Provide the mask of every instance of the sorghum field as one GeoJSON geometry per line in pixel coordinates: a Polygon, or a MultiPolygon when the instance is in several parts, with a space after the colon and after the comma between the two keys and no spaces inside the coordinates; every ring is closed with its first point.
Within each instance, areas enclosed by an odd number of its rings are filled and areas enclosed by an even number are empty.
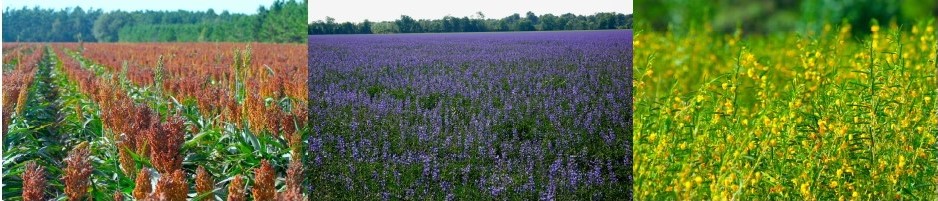
{"type": "Polygon", "coordinates": [[[307,189],[304,162],[307,129],[306,58],[303,44],[191,43],[82,44],[78,43],[5,43],[3,59],[3,200],[185,200],[305,200],[307,189]]]}
{"type": "Polygon", "coordinates": [[[363,35],[331,35],[309,36],[310,116],[311,129],[309,151],[313,197],[373,200],[516,200],[621,199],[629,193],[628,183],[631,178],[631,30],[608,30],[601,31],[427,34],[363,35]]]}
{"type": "Polygon", "coordinates": [[[938,133],[936,65],[936,45],[934,20],[900,27],[893,23],[863,27],[828,25],[820,32],[800,34],[793,33],[774,35],[715,34],[706,26],[685,35],[655,32],[638,32],[635,42],[637,67],[635,76],[634,191],[638,200],[938,200],[936,140],[938,133]],[[851,29],[870,29],[870,35],[850,35],[851,29]]]}

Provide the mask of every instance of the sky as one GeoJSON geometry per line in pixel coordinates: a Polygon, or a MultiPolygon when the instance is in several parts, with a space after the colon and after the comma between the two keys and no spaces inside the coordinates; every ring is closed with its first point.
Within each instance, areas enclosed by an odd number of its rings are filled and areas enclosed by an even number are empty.
{"type": "Polygon", "coordinates": [[[105,12],[115,10],[133,11],[140,10],[163,10],[174,11],[178,10],[203,11],[210,9],[214,9],[215,13],[222,13],[225,9],[231,13],[255,14],[260,6],[268,7],[275,1],[271,0],[239,0],[235,1],[229,0],[170,0],[148,1],[114,0],[4,0],[3,3],[4,10],[8,8],[14,9],[18,9],[24,6],[31,8],[38,6],[41,8],[50,8],[58,10],[70,7],[79,6],[86,11],[90,8],[101,9],[105,12]]]}
{"type": "Polygon", "coordinates": [[[336,22],[360,22],[366,19],[372,21],[391,21],[399,19],[401,15],[407,15],[415,19],[440,19],[448,14],[455,17],[473,16],[480,11],[488,18],[495,18],[500,19],[518,12],[523,18],[526,12],[531,11],[538,15],[550,13],[556,15],[571,13],[579,15],[590,15],[599,12],[613,12],[631,14],[633,9],[632,0],[578,0],[572,1],[544,0],[540,1],[534,0],[401,0],[392,1],[372,0],[310,0],[309,5],[308,21],[326,20],[326,16],[335,18],[336,22]]]}

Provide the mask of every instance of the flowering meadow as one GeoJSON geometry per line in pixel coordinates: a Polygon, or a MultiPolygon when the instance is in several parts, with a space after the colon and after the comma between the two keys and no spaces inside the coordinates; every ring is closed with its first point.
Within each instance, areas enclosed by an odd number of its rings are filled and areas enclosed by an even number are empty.
{"type": "Polygon", "coordinates": [[[848,24],[825,26],[822,31],[771,35],[715,34],[707,25],[682,35],[668,32],[639,32],[635,35],[636,61],[635,77],[634,190],[636,200],[938,200],[938,158],[936,146],[938,131],[936,64],[936,34],[934,21],[902,26],[892,23],[879,24],[875,22],[869,27],[852,27],[848,24]],[[869,29],[870,35],[851,35],[851,29],[869,29]]]}
{"type": "Polygon", "coordinates": [[[620,199],[630,195],[631,167],[631,76],[632,34],[630,30],[600,31],[363,35],[325,35],[309,36],[309,109],[311,130],[308,151],[312,196],[325,199],[404,200],[523,200],[620,199]]]}
{"type": "Polygon", "coordinates": [[[301,44],[195,43],[124,44],[81,43],[5,43],[3,59],[3,200],[266,200],[306,200],[308,196],[305,165],[307,112],[305,46],[301,44]]]}

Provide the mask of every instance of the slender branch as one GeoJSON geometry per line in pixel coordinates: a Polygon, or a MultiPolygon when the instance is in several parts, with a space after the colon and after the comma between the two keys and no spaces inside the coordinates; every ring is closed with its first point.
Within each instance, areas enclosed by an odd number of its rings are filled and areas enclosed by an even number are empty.
{"type": "MultiPolygon", "coordinates": [[[[876,120],[875,116],[876,108],[875,80],[875,74],[874,67],[875,65],[873,44],[876,42],[874,40],[870,40],[869,53],[870,53],[869,70],[870,98],[871,102],[870,111],[870,121],[868,125],[868,131],[870,134],[870,140],[871,146],[870,150],[871,160],[871,168],[876,161],[875,158],[875,132],[874,125],[876,120]]],[[[877,181],[871,180],[873,186],[875,186],[877,181]]]]}

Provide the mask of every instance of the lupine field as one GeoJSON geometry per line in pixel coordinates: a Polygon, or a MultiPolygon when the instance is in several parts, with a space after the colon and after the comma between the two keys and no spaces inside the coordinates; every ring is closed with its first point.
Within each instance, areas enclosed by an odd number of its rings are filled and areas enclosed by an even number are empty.
{"type": "Polygon", "coordinates": [[[303,44],[191,43],[130,44],[76,43],[4,43],[3,48],[3,200],[306,200],[309,188],[304,161],[307,128],[306,59],[303,44]]]}
{"type": "Polygon", "coordinates": [[[935,138],[938,133],[938,94],[935,21],[900,26],[894,23],[875,23],[869,27],[852,27],[848,24],[825,26],[822,31],[771,35],[716,34],[706,25],[683,35],[667,32],[641,32],[636,34],[635,106],[634,191],[638,200],[938,200],[938,158],[935,138]],[[851,29],[869,29],[869,35],[851,35],[851,29]]]}
{"type": "Polygon", "coordinates": [[[311,172],[312,197],[372,200],[519,200],[621,199],[630,195],[631,167],[631,78],[632,33],[628,30],[601,31],[373,35],[333,35],[309,36],[309,103],[311,132],[308,147],[311,172]]]}

